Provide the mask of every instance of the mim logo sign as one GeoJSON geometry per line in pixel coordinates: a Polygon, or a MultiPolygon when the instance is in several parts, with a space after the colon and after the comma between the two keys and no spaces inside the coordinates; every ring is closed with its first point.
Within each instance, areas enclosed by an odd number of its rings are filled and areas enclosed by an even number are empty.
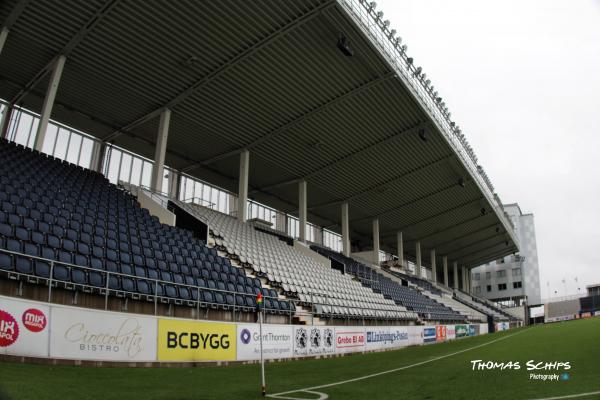
{"type": "Polygon", "coordinates": [[[16,320],[12,315],[0,309],[0,347],[7,347],[13,345],[17,340],[19,336],[19,327],[16,320]]]}
{"type": "Polygon", "coordinates": [[[37,309],[32,308],[27,310],[23,313],[22,320],[24,326],[30,331],[35,333],[40,332],[44,330],[47,324],[47,319],[44,313],[37,309]]]}

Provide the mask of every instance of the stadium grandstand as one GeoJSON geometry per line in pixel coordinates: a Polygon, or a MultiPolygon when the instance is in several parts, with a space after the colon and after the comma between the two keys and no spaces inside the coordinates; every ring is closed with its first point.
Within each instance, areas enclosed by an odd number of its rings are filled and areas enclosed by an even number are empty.
{"type": "Polygon", "coordinates": [[[267,357],[284,358],[376,350],[454,339],[513,328],[528,323],[471,291],[471,269],[520,251],[514,227],[486,173],[441,96],[373,3],[357,0],[174,2],[7,0],[0,4],[0,100],[1,108],[0,169],[0,323],[0,331],[17,323],[20,329],[0,339],[0,354],[25,357],[116,362],[256,361],[258,353],[241,351],[260,336],[262,357],[262,321],[281,342],[267,357]],[[131,341],[101,353],[87,341],[74,350],[73,326],[110,335],[120,340],[126,329],[131,341]],[[206,352],[190,351],[205,334],[216,340],[206,352]]]}

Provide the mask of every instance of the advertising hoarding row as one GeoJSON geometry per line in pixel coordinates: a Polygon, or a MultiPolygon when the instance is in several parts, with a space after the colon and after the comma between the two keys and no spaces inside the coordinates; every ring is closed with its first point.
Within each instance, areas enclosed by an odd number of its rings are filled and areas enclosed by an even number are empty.
{"type": "MultiPolygon", "coordinates": [[[[21,300],[0,296],[0,354],[82,360],[142,362],[241,361],[259,360],[260,356],[261,327],[254,323],[235,323],[200,321],[157,317],[115,312],[100,311],[21,300]]],[[[321,356],[378,350],[385,350],[445,341],[456,338],[487,333],[487,325],[376,326],[324,326],[263,324],[262,329],[263,355],[265,359],[279,359],[309,356],[321,356]]]]}

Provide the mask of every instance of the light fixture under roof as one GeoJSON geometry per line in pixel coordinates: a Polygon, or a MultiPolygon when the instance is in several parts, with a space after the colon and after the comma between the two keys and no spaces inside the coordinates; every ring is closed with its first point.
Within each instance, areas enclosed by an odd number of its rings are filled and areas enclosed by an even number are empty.
{"type": "Polygon", "coordinates": [[[427,138],[426,131],[424,128],[420,128],[418,132],[418,135],[422,141],[427,142],[427,138]]]}
{"type": "Polygon", "coordinates": [[[348,57],[352,57],[354,55],[354,51],[350,48],[347,37],[342,33],[339,38],[337,44],[338,49],[346,56],[348,57]]]}
{"type": "Polygon", "coordinates": [[[460,177],[457,182],[458,185],[464,188],[465,186],[465,181],[463,177],[460,177]]]}

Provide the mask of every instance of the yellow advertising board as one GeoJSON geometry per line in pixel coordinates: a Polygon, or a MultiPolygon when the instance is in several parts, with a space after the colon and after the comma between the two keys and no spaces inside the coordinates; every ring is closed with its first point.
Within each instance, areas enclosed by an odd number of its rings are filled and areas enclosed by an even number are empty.
{"type": "Polygon", "coordinates": [[[220,360],[227,361],[236,359],[236,324],[231,324],[163,319],[158,320],[158,361],[200,361],[207,360],[216,361],[220,360]]]}

